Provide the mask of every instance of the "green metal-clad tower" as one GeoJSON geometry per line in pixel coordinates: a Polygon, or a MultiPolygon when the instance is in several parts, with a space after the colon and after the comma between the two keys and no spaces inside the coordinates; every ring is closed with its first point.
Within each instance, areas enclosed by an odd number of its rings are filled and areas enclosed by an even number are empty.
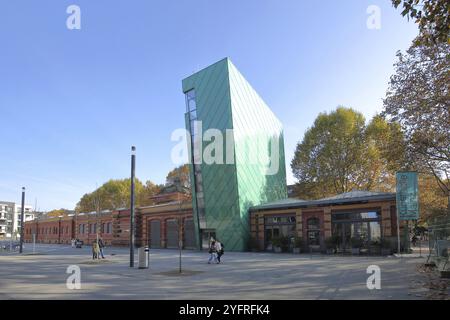
{"type": "Polygon", "coordinates": [[[271,201],[287,198],[283,132],[281,123],[261,98],[236,68],[229,59],[226,58],[184,79],[182,85],[186,98],[186,127],[190,134],[189,144],[190,158],[190,168],[194,217],[197,236],[196,240],[199,248],[206,248],[211,237],[219,239],[228,251],[242,251],[246,250],[250,232],[250,225],[248,211],[249,207],[271,201]]]}

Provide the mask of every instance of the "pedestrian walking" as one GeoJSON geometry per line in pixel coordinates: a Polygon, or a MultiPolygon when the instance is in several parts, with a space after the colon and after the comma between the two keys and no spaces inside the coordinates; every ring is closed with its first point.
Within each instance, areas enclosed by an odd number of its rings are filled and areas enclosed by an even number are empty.
{"type": "MultiPolygon", "coordinates": [[[[102,259],[105,259],[104,255],[104,251],[105,245],[101,237],[100,237],[98,241],[99,251],[100,255],[101,255],[102,259]]],[[[100,256],[98,257],[100,258],[100,256]]]]}
{"type": "Polygon", "coordinates": [[[224,247],[222,243],[218,240],[216,240],[215,249],[216,247],[217,257],[217,264],[220,264],[221,262],[221,257],[224,253],[224,247]]]}
{"type": "Polygon", "coordinates": [[[208,262],[208,264],[211,264],[211,262],[217,262],[217,257],[216,244],[215,240],[212,240],[210,244],[209,251],[210,256],[208,262]]]}
{"type": "Polygon", "coordinates": [[[93,241],[92,248],[93,260],[98,259],[99,259],[99,246],[97,242],[98,241],[93,241]]]}

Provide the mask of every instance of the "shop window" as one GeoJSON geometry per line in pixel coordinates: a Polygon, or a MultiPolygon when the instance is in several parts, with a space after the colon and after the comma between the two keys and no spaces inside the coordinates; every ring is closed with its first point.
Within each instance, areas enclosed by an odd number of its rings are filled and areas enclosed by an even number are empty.
{"type": "Polygon", "coordinates": [[[320,219],[316,217],[312,217],[307,220],[307,239],[308,245],[316,246],[320,245],[320,219]]]}

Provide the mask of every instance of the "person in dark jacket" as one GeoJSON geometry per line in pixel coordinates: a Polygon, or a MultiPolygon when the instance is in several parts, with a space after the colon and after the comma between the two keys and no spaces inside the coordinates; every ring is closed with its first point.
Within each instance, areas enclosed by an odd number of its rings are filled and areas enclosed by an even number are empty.
{"type": "Polygon", "coordinates": [[[101,237],[98,240],[99,254],[101,255],[102,259],[105,259],[104,254],[104,249],[105,245],[101,237]]]}

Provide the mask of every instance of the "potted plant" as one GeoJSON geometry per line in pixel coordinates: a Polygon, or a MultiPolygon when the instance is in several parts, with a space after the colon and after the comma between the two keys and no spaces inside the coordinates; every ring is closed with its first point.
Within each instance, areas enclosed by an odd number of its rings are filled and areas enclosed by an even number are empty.
{"type": "Polygon", "coordinates": [[[281,246],[282,252],[287,252],[289,248],[290,242],[290,238],[286,236],[282,237],[281,238],[281,246]]]}
{"type": "Polygon", "coordinates": [[[339,240],[337,236],[333,236],[325,239],[325,243],[326,251],[327,254],[333,254],[336,252],[336,248],[339,242],[337,241],[339,240]]]}
{"type": "Polygon", "coordinates": [[[369,253],[372,254],[381,254],[381,244],[379,240],[373,240],[369,242],[369,253]]]}
{"type": "Polygon", "coordinates": [[[360,254],[360,250],[362,246],[362,239],[357,237],[352,237],[351,240],[352,251],[352,255],[358,255],[360,254]]]}
{"type": "Polygon", "coordinates": [[[293,253],[295,254],[299,254],[301,251],[302,246],[303,248],[303,239],[300,237],[295,237],[294,240],[293,253]]]}
{"type": "Polygon", "coordinates": [[[383,238],[380,243],[381,245],[381,255],[385,256],[386,255],[390,255],[391,253],[391,245],[390,241],[385,238],[383,238]]]}
{"type": "Polygon", "coordinates": [[[277,237],[273,237],[271,241],[274,252],[279,253],[283,252],[282,251],[282,246],[281,248],[282,243],[281,238],[277,237]]]}

